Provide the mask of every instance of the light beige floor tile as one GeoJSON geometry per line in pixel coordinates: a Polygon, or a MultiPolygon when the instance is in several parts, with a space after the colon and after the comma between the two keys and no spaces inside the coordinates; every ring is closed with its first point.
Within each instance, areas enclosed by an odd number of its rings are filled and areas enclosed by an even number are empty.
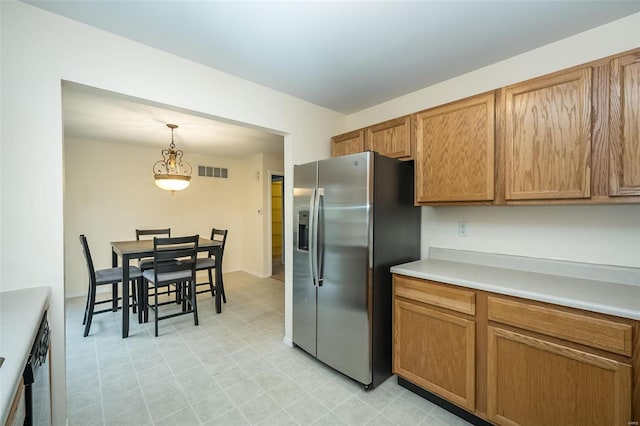
{"type": "Polygon", "coordinates": [[[280,406],[285,407],[298,400],[306,396],[306,392],[301,388],[292,380],[288,380],[268,390],[268,393],[280,406]]]}
{"type": "Polygon", "coordinates": [[[332,410],[333,413],[350,425],[365,425],[375,416],[376,412],[371,407],[363,403],[357,396],[353,396],[332,410]]]}
{"type": "Polygon", "coordinates": [[[116,378],[106,383],[102,383],[101,387],[102,395],[103,400],[109,399],[115,397],[120,394],[126,391],[131,391],[140,389],[138,381],[136,375],[123,375],[122,377],[116,378]]]}
{"type": "Polygon", "coordinates": [[[378,411],[383,409],[395,400],[399,396],[397,392],[393,392],[381,387],[377,387],[365,392],[357,392],[356,396],[367,404],[372,408],[378,411]]]}
{"type": "Polygon", "coordinates": [[[145,410],[137,410],[129,410],[118,414],[105,420],[105,426],[139,426],[150,425],[152,424],[147,411],[145,410]]]}
{"type": "Polygon", "coordinates": [[[426,426],[429,424],[429,421],[436,423],[437,425],[460,426],[467,426],[471,424],[469,423],[446,410],[436,405],[430,412],[428,416],[422,424],[426,426]]]}
{"type": "Polygon", "coordinates": [[[328,409],[333,409],[347,400],[354,394],[336,381],[330,381],[323,384],[313,391],[313,396],[324,405],[328,409]]]}
{"type": "Polygon", "coordinates": [[[338,426],[347,425],[349,424],[338,417],[333,412],[329,412],[313,423],[313,426],[338,426]]]}
{"type": "Polygon", "coordinates": [[[112,417],[126,411],[132,410],[143,411],[147,410],[140,388],[128,391],[119,393],[109,398],[105,398],[103,401],[105,419],[112,417]]]}
{"type": "Polygon", "coordinates": [[[377,414],[372,420],[367,423],[367,426],[395,426],[396,424],[392,421],[381,414],[377,414]]]}
{"type": "Polygon", "coordinates": [[[420,409],[413,404],[403,399],[399,398],[394,401],[394,402],[383,409],[382,414],[394,422],[400,425],[416,425],[423,421],[427,415],[424,411],[420,409]]]}
{"type": "MultiPolygon", "coordinates": [[[[235,408],[233,402],[223,393],[213,393],[215,394],[208,395],[207,398],[192,404],[193,409],[201,422],[207,422],[220,416],[235,408]]],[[[245,423],[239,423],[242,424],[246,424],[246,419],[237,411],[238,416],[243,419],[245,423]]]]}
{"type": "Polygon", "coordinates": [[[270,417],[262,421],[259,425],[262,426],[297,426],[300,424],[296,420],[291,417],[286,411],[282,410],[277,412],[270,417]]]}
{"type": "Polygon", "coordinates": [[[244,425],[254,423],[268,426],[326,424],[408,425],[412,424],[461,426],[467,423],[399,386],[395,375],[371,391],[365,392],[361,385],[319,362],[299,348],[290,348],[283,344],[284,324],[284,285],[280,281],[256,278],[240,271],[224,275],[229,304],[225,304],[221,315],[215,314],[214,300],[206,293],[198,297],[200,325],[194,327],[192,314],[159,322],[161,337],[153,337],[153,312],[149,324],[137,324],[137,316],[130,314],[131,327],[129,339],[121,339],[121,312],[95,316],[89,338],[82,337],[83,298],[70,299],[67,304],[67,384],[69,425],[103,425],[103,405],[107,424],[150,424],[151,416],[157,425],[244,425]]]}
{"type": "Polygon", "coordinates": [[[213,418],[204,424],[207,426],[240,426],[249,425],[249,423],[244,417],[237,409],[234,408],[229,411],[213,418]]]}
{"type": "Polygon", "coordinates": [[[187,407],[181,410],[180,410],[154,422],[154,426],[192,426],[201,425],[196,415],[190,407],[187,407]]]}
{"type": "Polygon", "coordinates": [[[179,389],[175,390],[177,391],[165,393],[152,400],[147,400],[147,404],[149,408],[149,411],[154,422],[183,409],[189,405],[185,397],[179,389]]]}
{"type": "Polygon", "coordinates": [[[170,378],[162,379],[157,381],[151,382],[142,386],[142,392],[144,397],[146,401],[151,401],[156,400],[166,394],[170,394],[181,393],[181,389],[178,384],[175,378],[171,377],[170,378]]]}
{"type": "Polygon", "coordinates": [[[296,401],[285,408],[285,411],[289,414],[302,425],[307,425],[311,424],[319,419],[327,413],[326,407],[312,397],[308,396],[296,401]]]}
{"type": "Polygon", "coordinates": [[[289,379],[286,375],[278,370],[274,370],[272,366],[272,369],[263,371],[253,376],[253,380],[266,390],[269,390],[283,383],[289,379]]]}
{"type": "MultiPolygon", "coordinates": [[[[96,403],[101,404],[102,400],[102,396],[99,387],[92,388],[86,389],[82,392],[75,392],[73,395],[67,396],[67,409],[69,413],[72,413],[80,411],[88,406],[96,403]]],[[[102,415],[100,412],[100,418],[102,415]]]]}
{"type": "Polygon", "coordinates": [[[86,426],[101,425],[103,424],[102,409],[102,403],[94,403],[74,412],[68,413],[69,426],[86,426]]]}
{"type": "Polygon", "coordinates": [[[184,394],[188,400],[192,403],[200,401],[210,395],[216,393],[222,393],[223,391],[211,377],[205,377],[199,381],[191,382],[185,386],[181,386],[184,394]]]}
{"type": "Polygon", "coordinates": [[[226,393],[229,398],[238,406],[261,395],[265,393],[264,389],[261,388],[257,383],[252,380],[243,380],[230,387],[226,388],[222,387],[222,388],[226,393]]]}
{"type": "Polygon", "coordinates": [[[271,398],[266,394],[262,394],[255,398],[250,400],[238,406],[238,409],[251,424],[257,424],[263,421],[275,413],[280,411],[281,407],[271,398]]]}

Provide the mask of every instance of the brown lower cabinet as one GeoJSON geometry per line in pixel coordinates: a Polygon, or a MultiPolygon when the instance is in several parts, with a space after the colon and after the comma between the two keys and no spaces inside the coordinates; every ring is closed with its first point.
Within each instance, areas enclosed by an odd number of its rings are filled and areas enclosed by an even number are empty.
{"type": "Polygon", "coordinates": [[[627,425],[640,420],[640,322],[632,320],[501,295],[394,274],[393,313],[393,366],[395,374],[479,418],[497,425],[627,425]]]}

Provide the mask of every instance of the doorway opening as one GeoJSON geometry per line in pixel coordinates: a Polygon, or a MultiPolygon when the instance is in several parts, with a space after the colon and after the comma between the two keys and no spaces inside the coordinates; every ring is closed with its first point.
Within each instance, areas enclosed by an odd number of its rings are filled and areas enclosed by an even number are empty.
{"type": "Polygon", "coordinates": [[[269,171],[270,183],[270,197],[270,212],[271,220],[269,221],[271,242],[270,247],[271,257],[271,277],[284,282],[285,277],[284,272],[285,255],[284,248],[284,231],[285,227],[284,214],[284,173],[277,171],[269,171]]]}

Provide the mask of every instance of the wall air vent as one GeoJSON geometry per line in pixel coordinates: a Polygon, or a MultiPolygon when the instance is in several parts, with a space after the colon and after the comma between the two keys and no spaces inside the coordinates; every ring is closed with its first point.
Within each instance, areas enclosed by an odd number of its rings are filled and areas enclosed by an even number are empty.
{"type": "Polygon", "coordinates": [[[206,177],[223,178],[225,179],[228,178],[228,169],[226,168],[206,166],[198,166],[198,176],[206,177]]]}

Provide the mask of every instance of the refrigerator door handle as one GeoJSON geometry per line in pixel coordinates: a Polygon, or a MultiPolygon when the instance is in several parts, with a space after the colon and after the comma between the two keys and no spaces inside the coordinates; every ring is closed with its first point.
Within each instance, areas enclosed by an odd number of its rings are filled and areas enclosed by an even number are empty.
{"type": "Polygon", "coordinates": [[[316,265],[315,274],[318,287],[322,286],[323,282],[324,260],[324,241],[322,237],[323,233],[323,206],[324,188],[318,188],[316,195],[316,203],[314,212],[315,214],[315,251],[314,256],[316,260],[316,265]]]}
{"type": "Polygon", "coordinates": [[[323,189],[319,188],[313,190],[312,198],[313,200],[313,208],[310,214],[313,225],[311,230],[313,237],[312,241],[310,244],[310,255],[312,271],[312,276],[314,281],[314,285],[320,286],[321,284],[319,277],[318,260],[319,253],[318,248],[319,213],[320,205],[319,207],[320,195],[323,189]]]}
{"type": "Polygon", "coordinates": [[[314,262],[315,256],[316,233],[315,228],[316,224],[315,223],[316,216],[315,211],[316,188],[313,188],[311,194],[309,202],[309,242],[308,240],[309,248],[308,258],[309,262],[309,268],[312,280],[314,287],[316,284],[316,278],[314,262]]]}

